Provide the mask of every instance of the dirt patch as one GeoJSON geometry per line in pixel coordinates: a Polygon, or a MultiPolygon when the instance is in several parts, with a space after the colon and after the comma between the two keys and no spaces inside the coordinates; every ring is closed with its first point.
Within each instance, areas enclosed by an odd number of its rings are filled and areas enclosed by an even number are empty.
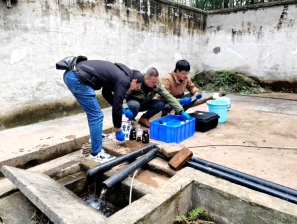
{"type": "Polygon", "coordinates": [[[156,188],[156,187],[160,186],[170,178],[162,175],[160,175],[155,173],[148,170],[145,170],[136,175],[135,179],[136,179],[141,182],[156,188]]]}

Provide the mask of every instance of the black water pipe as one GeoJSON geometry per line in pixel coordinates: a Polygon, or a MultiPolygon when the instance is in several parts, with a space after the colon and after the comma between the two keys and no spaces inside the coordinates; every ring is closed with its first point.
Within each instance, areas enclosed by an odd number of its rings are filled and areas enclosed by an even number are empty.
{"type": "Polygon", "coordinates": [[[110,188],[115,184],[121,181],[126,178],[129,174],[138,168],[147,163],[151,160],[156,157],[157,153],[158,152],[156,148],[152,149],[152,150],[130,164],[103,182],[102,185],[105,188],[110,188]]]}
{"type": "Polygon", "coordinates": [[[225,173],[221,171],[196,163],[192,161],[188,161],[187,160],[186,165],[196,169],[213,175],[224,179],[229,181],[249,188],[255,190],[274,196],[288,201],[297,204],[297,198],[291,195],[286,194],[282,192],[269,188],[253,182],[246,180],[243,179],[230,174],[225,173]]]}
{"type": "Polygon", "coordinates": [[[154,143],[150,143],[145,146],[132,151],[132,152],[126,154],[118,157],[108,162],[101,164],[98,165],[89,169],[87,172],[87,178],[89,183],[93,182],[95,176],[103,173],[111,169],[115,166],[120,164],[126,161],[129,161],[134,159],[148,152],[152,149],[156,147],[156,144],[154,143]]]}
{"type": "Polygon", "coordinates": [[[297,191],[291,188],[286,187],[282,185],[277,184],[263,179],[235,170],[204,160],[196,157],[192,157],[191,159],[193,162],[201,164],[207,167],[210,167],[229,174],[248,180],[267,187],[271,188],[284,193],[289,194],[295,197],[297,197],[297,191]]]}

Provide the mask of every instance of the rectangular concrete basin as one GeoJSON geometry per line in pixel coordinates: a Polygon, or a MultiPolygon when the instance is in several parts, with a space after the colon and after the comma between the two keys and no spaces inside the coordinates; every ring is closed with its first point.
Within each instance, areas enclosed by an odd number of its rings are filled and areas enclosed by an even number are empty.
{"type": "MultiPolygon", "coordinates": [[[[122,209],[114,214],[107,218],[101,215],[95,210],[78,198],[67,189],[52,179],[44,175],[9,167],[3,167],[2,172],[45,214],[55,223],[65,223],[65,219],[68,223],[95,223],[122,224],[143,223],[161,224],[172,223],[177,215],[184,215],[192,209],[198,207],[204,208],[209,214],[215,222],[222,224],[297,224],[297,205],[229,182],[212,176],[188,167],[181,170],[164,184],[156,189],[139,182],[135,181],[133,203],[127,207],[128,193],[131,180],[125,180],[113,188],[108,190],[107,198],[111,201],[119,203],[122,209]],[[87,218],[83,218],[80,214],[84,214],[87,218]],[[70,211],[65,214],[65,210],[70,211]]],[[[105,175],[112,175],[108,171],[105,175]]],[[[103,174],[102,181],[106,178],[103,174]]],[[[80,181],[85,181],[83,177],[80,181]]]]}
{"type": "Polygon", "coordinates": [[[108,224],[114,224],[119,223],[123,224],[140,223],[138,224],[149,223],[156,224],[173,223],[173,221],[178,214],[179,209],[180,215],[184,215],[192,209],[198,207],[204,208],[215,222],[222,224],[293,224],[297,224],[297,205],[275,197],[246,188],[212,176],[188,167],[183,169],[163,185],[150,194],[147,195],[136,201],[129,206],[116,213],[108,219],[108,224]]]}

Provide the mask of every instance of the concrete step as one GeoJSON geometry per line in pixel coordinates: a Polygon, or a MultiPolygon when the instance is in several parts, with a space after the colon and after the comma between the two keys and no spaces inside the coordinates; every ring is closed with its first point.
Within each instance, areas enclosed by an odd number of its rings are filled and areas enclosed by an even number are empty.
{"type": "Polygon", "coordinates": [[[1,170],[5,175],[8,178],[13,182],[28,199],[37,207],[54,223],[60,224],[65,223],[79,224],[82,223],[88,224],[89,223],[105,223],[105,217],[79,198],[72,192],[45,174],[41,174],[12,167],[4,166],[1,170]]]}
{"type": "MultiPolygon", "coordinates": [[[[72,161],[77,161],[83,157],[81,154],[81,150],[74,152],[61,157],[31,168],[27,170],[33,171],[39,173],[44,173],[50,171],[50,170],[72,161]]],[[[5,179],[0,180],[0,198],[4,197],[10,193],[17,190],[16,186],[9,180],[7,178],[3,178],[5,179]]]]}

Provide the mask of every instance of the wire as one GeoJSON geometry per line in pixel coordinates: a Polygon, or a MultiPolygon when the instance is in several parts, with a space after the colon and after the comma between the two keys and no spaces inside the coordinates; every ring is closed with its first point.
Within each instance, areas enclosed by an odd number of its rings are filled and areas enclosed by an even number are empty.
{"type": "Polygon", "coordinates": [[[287,150],[297,150],[297,147],[285,147],[269,146],[261,146],[245,145],[229,144],[210,144],[212,145],[207,145],[193,146],[187,147],[190,148],[195,148],[204,147],[221,146],[229,146],[233,147],[235,146],[239,147],[243,147],[260,148],[268,148],[272,149],[287,150]]]}
{"type": "Polygon", "coordinates": [[[131,203],[132,196],[132,192],[133,182],[134,178],[138,171],[138,168],[134,173],[133,177],[132,178],[130,190],[129,202],[129,206],[131,203]]]}

